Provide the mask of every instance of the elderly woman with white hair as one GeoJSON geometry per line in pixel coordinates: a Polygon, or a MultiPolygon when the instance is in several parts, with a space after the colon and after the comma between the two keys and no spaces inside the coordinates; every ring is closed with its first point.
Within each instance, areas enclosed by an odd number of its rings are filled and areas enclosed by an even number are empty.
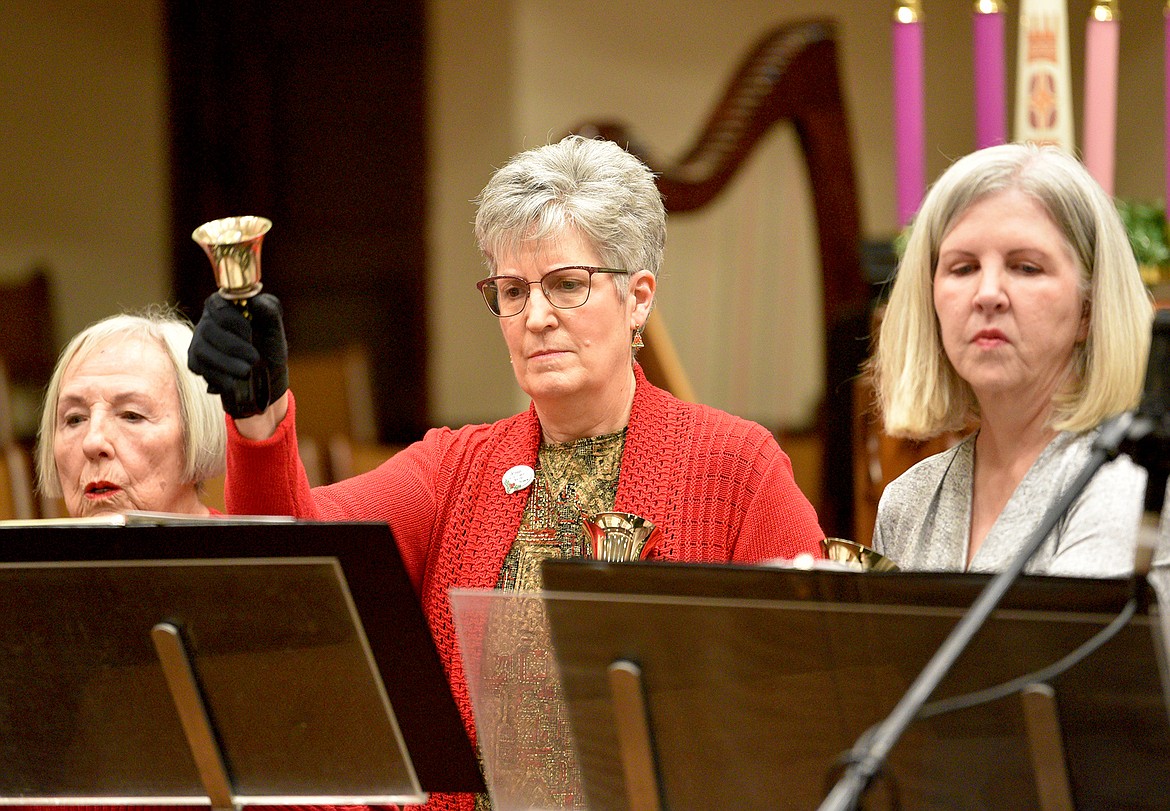
{"type": "MultiPolygon", "coordinates": [[[[975,423],[979,428],[953,448],[922,461],[890,484],[880,497],[874,546],[905,569],[988,572],[1006,568],[1026,543],[1050,504],[1057,500],[1084,466],[1101,422],[1135,407],[1140,397],[1154,311],[1115,205],[1076,159],[1055,148],[1011,143],[985,149],[958,160],[933,184],[914,221],[883,320],[872,368],[887,433],[920,440],[975,423]]],[[[1132,571],[1147,473],[1123,455],[1099,470],[1027,566],[1031,574],[1119,577],[1132,571]]]]}
{"type": "Polygon", "coordinates": [[[36,457],[38,489],[49,498],[63,498],[69,516],[84,517],[132,511],[163,512],[197,516],[217,513],[201,501],[202,483],[223,473],[226,430],[220,398],[207,394],[205,382],[187,369],[186,358],[192,335],[191,323],[169,308],[153,307],[136,314],[118,314],[93,324],[74,337],[61,353],[47,388],[41,420],[36,457]]]}

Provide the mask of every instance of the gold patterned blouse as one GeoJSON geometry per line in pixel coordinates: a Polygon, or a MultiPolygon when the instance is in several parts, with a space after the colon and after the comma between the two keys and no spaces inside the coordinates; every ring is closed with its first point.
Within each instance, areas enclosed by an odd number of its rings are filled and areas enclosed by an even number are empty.
{"type": "Polygon", "coordinates": [[[560,444],[542,444],[531,490],[514,544],[506,558],[496,588],[507,591],[527,591],[540,589],[540,562],[547,558],[583,557],[587,555],[587,541],[582,522],[582,516],[614,509],[625,434],[624,430],[596,437],[588,437],[560,444]]]}
{"type": "MultiPolygon", "coordinates": [[[[549,809],[584,809],[580,774],[572,752],[572,742],[541,603],[530,599],[509,604],[505,615],[495,615],[499,635],[493,634],[483,658],[481,705],[499,728],[479,730],[479,746],[493,789],[506,805],[519,803],[549,809]]],[[[516,538],[506,558],[496,588],[512,592],[533,592],[541,587],[540,562],[547,558],[582,557],[588,554],[582,516],[613,509],[625,439],[625,431],[582,439],[560,444],[541,445],[534,479],[516,538]]],[[[490,811],[491,802],[487,794],[476,795],[475,811],[490,811]]]]}

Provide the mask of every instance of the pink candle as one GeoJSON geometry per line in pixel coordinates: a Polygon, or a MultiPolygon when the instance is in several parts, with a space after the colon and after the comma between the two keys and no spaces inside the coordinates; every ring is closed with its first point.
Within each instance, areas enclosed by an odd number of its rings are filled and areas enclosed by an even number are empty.
{"type": "Polygon", "coordinates": [[[976,147],[981,148],[1006,142],[1005,61],[1004,49],[1005,35],[1005,17],[1003,5],[999,0],[976,0],[974,9],[973,30],[975,94],[976,108],[976,147]]]}
{"type": "Polygon", "coordinates": [[[924,46],[921,13],[918,0],[899,0],[894,16],[893,31],[895,142],[895,163],[897,187],[897,207],[900,226],[905,226],[913,217],[925,193],[925,114],[924,91],[924,46]]]}
{"type": "Polygon", "coordinates": [[[1086,35],[1083,157],[1087,169],[1107,193],[1113,194],[1114,174],[1118,59],[1120,26],[1115,0],[1099,0],[1091,8],[1086,35]]]}

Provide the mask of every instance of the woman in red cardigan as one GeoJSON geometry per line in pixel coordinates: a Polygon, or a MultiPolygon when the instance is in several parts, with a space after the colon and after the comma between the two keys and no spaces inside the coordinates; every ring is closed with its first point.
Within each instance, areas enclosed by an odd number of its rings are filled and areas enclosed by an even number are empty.
{"type": "MultiPolygon", "coordinates": [[[[608,510],[635,514],[655,524],[662,534],[648,557],[685,562],[749,562],[819,553],[822,532],[815,511],[794,482],[790,461],[766,428],[706,406],[683,402],[648,383],[634,359],[653,303],[665,240],[665,210],[652,174],[644,164],[612,142],[573,137],[522,153],[497,171],[477,199],[476,236],[490,274],[477,285],[492,316],[498,318],[515,377],[532,402],[527,411],[492,424],[436,429],[371,472],[331,486],[310,489],[297,453],[294,397],[287,390],[286,353],[278,301],[265,294],[251,300],[251,332],[236,308],[215,294],[207,301],[189,359],[216,391],[232,391],[261,358],[275,370],[269,404],[261,413],[246,417],[225,400],[229,415],[227,505],[230,512],[335,520],[383,520],[389,522],[423,605],[473,741],[476,736],[448,598],[450,588],[537,589],[542,559],[590,554],[581,517],[608,510]]],[[[471,809],[473,797],[432,795],[430,807],[471,809]]]]}

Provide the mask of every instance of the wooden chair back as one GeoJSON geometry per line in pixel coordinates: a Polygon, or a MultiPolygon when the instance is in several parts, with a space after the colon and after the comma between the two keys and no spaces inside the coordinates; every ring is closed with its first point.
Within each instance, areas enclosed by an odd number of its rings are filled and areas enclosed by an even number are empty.
{"type": "Polygon", "coordinates": [[[28,383],[42,385],[47,382],[56,359],[56,352],[53,331],[54,324],[49,276],[46,269],[37,267],[31,270],[23,279],[0,282],[0,317],[4,326],[4,341],[0,343],[0,354],[6,366],[10,381],[19,384],[28,383]]]}
{"type": "Polygon", "coordinates": [[[347,436],[357,441],[377,442],[377,426],[370,365],[366,349],[362,345],[352,344],[332,350],[294,354],[289,357],[290,387],[296,396],[298,437],[314,439],[320,448],[327,447],[330,438],[337,435],[347,436]]]}
{"type": "Polygon", "coordinates": [[[9,443],[0,448],[0,453],[3,457],[0,467],[0,519],[31,519],[40,517],[33,481],[31,460],[26,449],[18,443],[9,443]]]}
{"type": "MultiPolygon", "coordinates": [[[[300,454],[310,486],[318,486],[328,483],[327,469],[317,441],[311,437],[301,438],[297,436],[300,454]]],[[[203,482],[201,500],[204,504],[221,512],[227,513],[225,494],[226,475],[221,475],[203,482]]]]}
{"type": "Polygon", "coordinates": [[[0,434],[7,442],[15,438],[30,449],[34,440],[40,413],[42,393],[50,377],[56,360],[57,350],[53,336],[53,309],[48,271],[37,266],[20,279],[0,281],[0,321],[3,325],[4,340],[0,342],[0,360],[5,370],[3,390],[0,394],[0,434]]]}
{"type": "Polygon", "coordinates": [[[680,399],[691,402],[698,401],[691,381],[679,356],[665,324],[657,311],[652,311],[645,325],[644,332],[645,345],[638,353],[637,358],[648,380],[670,392],[680,399]]]}
{"type": "Polygon", "coordinates": [[[0,357],[0,458],[0,519],[28,519],[38,517],[39,512],[35,495],[33,468],[30,450],[18,440],[14,431],[12,398],[6,362],[0,357]]]}
{"type": "Polygon", "coordinates": [[[338,476],[331,471],[330,451],[331,444],[340,437],[351,443],[377,445],[376,406],[373,393],[371,365],[365,347],[350,343],[337,349],[302,353],[289,356],[290,387],[296,396],[298,438],[301,458],[311,485],[317,486],[337,480],[338,476]]]}

